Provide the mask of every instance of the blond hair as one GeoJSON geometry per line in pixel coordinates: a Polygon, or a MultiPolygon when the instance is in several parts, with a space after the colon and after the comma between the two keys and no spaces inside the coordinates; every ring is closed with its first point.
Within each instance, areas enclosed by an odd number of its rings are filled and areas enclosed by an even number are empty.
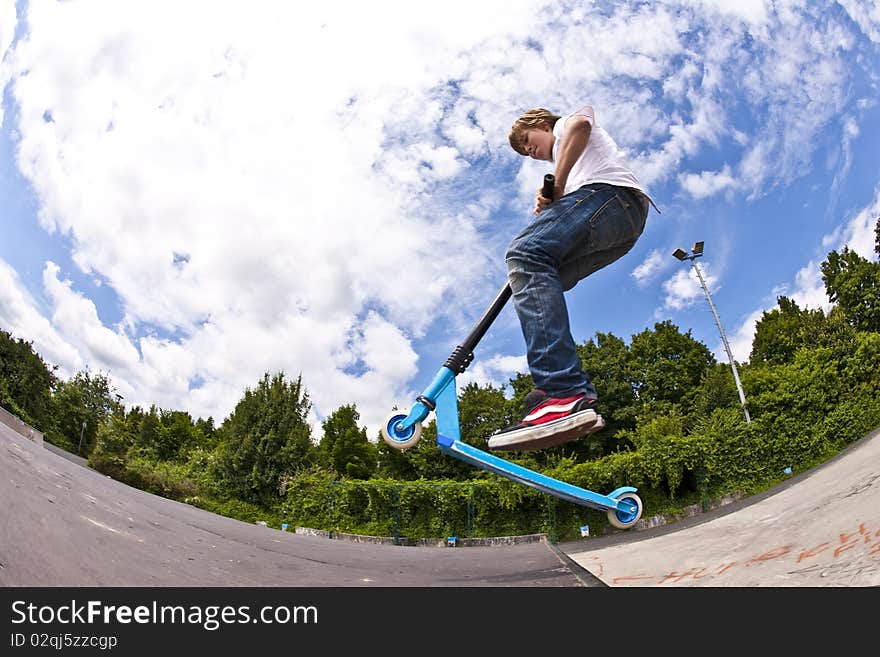
{"type": "Polygon", "coordinates": [[[557,120],[562,117],[554,114],[545,108],[534,108],[527,111],[516,120],[512,126],[509,136],[509,141],[512,148],[521,155],[527,155],[522,144],[522,140],[524,132],[530,129],[540,127],[546,123],[552,130],[557,120]]]}

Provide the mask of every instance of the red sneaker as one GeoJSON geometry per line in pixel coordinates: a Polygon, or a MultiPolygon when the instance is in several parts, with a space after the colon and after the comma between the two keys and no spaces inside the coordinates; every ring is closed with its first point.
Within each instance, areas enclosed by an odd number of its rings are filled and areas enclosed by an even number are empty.
{"type": "Polygon", "coordinates": [[[588,397],[583,393],[567,397],[551,397],[540,390],[533,390],[525,398],[525,415],[520,422],[500,430],[491,436],[488,442],[489,449],[500,451],[522,451],[542,449],[561,444],[600,430],[606,425],[597,411],[597,399],[588,397]]]}

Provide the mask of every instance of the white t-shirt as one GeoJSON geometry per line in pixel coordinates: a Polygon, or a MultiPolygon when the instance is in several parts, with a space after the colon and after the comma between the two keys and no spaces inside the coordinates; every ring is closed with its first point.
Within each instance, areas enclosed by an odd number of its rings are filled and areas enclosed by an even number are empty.
{"type": "MultiPolygon", "coordinates": [[[[595,120],[591,120],[591,130],[588,142],[583,152],[570,171],[564,191],[565,195],[589,183],[604,183],[636,189],[648,197],[647,193],[629,167],[623,152],[605,130],[596,124],[595,120]]],[[[553,150],[554,163],[565,129],[565,122],[575,114],[570,114],[557,119],[553,131],[555,139],[553,150]]],[[[589,114],[593,114],[592,107],[587,107],[589,114]]],[[[584,114],[580,109],[577,114],[584,114]]]]}

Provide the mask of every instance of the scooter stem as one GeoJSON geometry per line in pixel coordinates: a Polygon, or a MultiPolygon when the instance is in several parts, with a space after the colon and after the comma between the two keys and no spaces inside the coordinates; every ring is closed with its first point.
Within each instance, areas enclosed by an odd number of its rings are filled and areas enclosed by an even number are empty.
{"type": "Polygon", "coordinates": [[[511,296],[512,292],[508,284],[505,285],[462,343],[456,347],[444,365],[456,374],[462,374],[474,358],[473,350],[485,334],[511,296]]]}

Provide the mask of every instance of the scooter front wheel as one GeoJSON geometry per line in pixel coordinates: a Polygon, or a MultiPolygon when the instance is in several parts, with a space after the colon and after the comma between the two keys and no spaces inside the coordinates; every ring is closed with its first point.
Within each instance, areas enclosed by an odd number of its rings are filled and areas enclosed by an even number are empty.
{"type": "Polygon", "coordinates": [[[631,511],[625,511],[621,509],[612,509],[607,511],[607,517],[610,524],[614,527],[620,529],[628,529],[634,526],[638,521],[642,515],[643,507],[642,500],[634,493],[628,492],[621,495],[616,499],[619,501],[625,501],[635,506],[635,509],[631,511]]]}
{"type": "Polygon", "coordinates": [[[402,421],[406,419],[407,415],[399,413],[391,413],[382,425],[380,431],[385,442],[393,448],[400,451],[405,451],[419,442],[422,432],[422,422],[418,422],[402,432],[398,427],[402,421]]]}

